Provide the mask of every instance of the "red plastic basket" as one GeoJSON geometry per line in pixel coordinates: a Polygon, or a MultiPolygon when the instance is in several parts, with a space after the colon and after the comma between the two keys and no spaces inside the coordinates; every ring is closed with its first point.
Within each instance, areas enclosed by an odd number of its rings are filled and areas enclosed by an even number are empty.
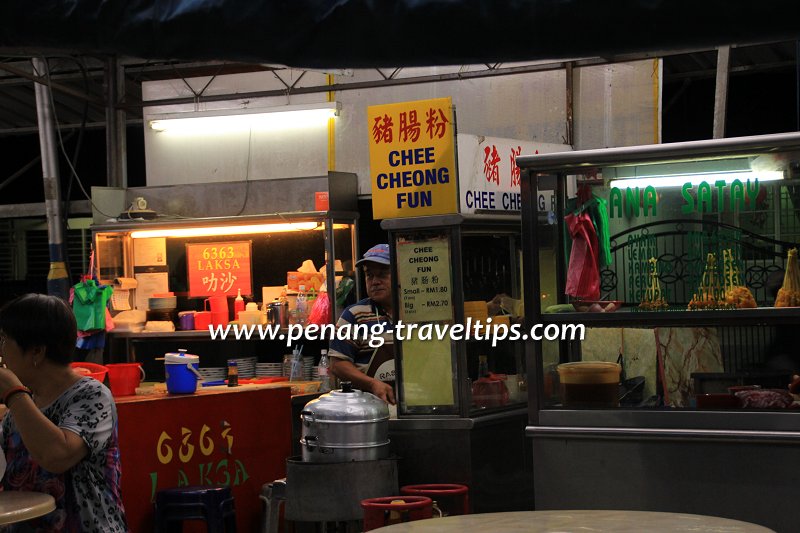
{"type": "Polygon", "coordinates": [[[107,367],[98,364],[87,362],[73,362],[69,365],[73,368],[80,368],[88,370],[90,372],[88,374],[84,372],[77,372],[83,375],[87,375],[96,379],[102,383],[105,379],[106,375],[108,371],[107,367]]]}

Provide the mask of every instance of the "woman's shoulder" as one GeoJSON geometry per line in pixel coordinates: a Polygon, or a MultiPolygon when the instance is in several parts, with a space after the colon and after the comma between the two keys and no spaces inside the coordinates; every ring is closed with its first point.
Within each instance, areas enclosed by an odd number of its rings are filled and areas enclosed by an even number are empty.
{"type": "Polygon", "coordinates": [[[86,399],[112,399],[112,395],[109,389],[103,383],[92,377],[84,376],[74,383],[62,396],[62,398],[70,398],[76,401],[86,399]]]}

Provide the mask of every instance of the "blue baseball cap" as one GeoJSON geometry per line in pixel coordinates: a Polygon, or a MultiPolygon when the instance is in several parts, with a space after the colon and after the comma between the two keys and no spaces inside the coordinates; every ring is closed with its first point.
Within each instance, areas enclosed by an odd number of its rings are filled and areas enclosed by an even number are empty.
{"type": "Polygon", "coordinates": [[[388,244],[378,244],[369,249],[366,253],[363,254],[363,258],[356,262],[356,266],[360,266],[368,262],[372,262],[385,265],[390,265],[390,253],[388,244]]]}

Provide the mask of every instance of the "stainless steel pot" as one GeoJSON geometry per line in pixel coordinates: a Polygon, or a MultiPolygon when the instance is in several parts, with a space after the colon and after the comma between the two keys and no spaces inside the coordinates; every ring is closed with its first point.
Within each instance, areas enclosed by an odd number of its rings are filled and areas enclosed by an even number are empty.
{"type": "Polygon", "coordinates": [[[267,305],[267,320],[269,324],[283,328],[288,328],[289,324],[289,316],[288,303],[284,300],[275,300],[267,305]]]}
{"type": "Polygon", "coordinates": [[[342,382],[342,389],[332,391],[306,404],[300,416],[302,423],[302,461],[327,463],[376,460],[388,457],[389,453],[388,425],[389,415],[388,405],[384,401],[369,393],[353,389],[349,382],[342,382]]]}

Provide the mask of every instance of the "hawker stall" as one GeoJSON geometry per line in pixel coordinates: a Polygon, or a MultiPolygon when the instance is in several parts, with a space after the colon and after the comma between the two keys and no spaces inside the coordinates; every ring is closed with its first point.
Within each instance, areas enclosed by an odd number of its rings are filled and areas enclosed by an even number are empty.
{"type": "Polygon", "coordinates": [[[525,345],[531,406],[526,432],[533,446],[536,509],[595,508],[698,512],[760,523],[780,531],[794,531],[799,517],[792,495],[800,477],[788,466],[797,463],[800,423],[794,376],[800,368],[792,332],[800,322],[797,292],[796,250],[800,241],[800,197],[798,193],[800,134],[762,136],[519,157],[522,181],[526,330],[538,326],[569,334],[550,341],[531,336],[525,345]],[[537,193],[544,183],[556,179],[556,225],[539,227],[537,193]],[[569,176],[577,176],[577,194],[566,194],[569,176]],[[553,306],[539,297],[546,292],[557,296],[553,306]],[[549,269],[539,267],[543,258],[549,259],[549,269]]]}

